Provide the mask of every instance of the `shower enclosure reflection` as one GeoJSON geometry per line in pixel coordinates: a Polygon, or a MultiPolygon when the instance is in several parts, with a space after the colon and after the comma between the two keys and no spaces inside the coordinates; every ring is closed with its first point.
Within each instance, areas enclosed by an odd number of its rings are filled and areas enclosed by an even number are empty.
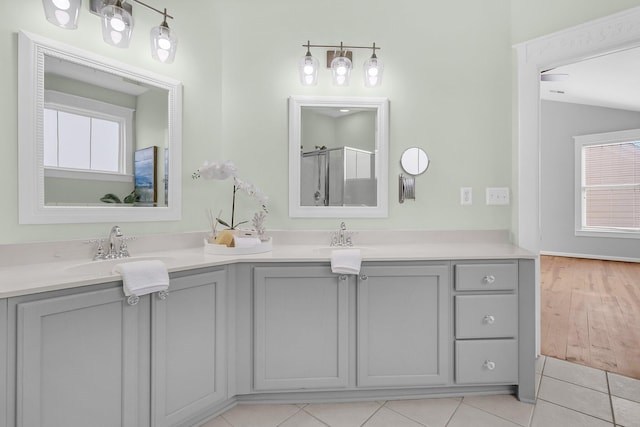
{"type": "Polygon", "coordinates": [[[302,175],[301,184],[301,205],[306,206],[376,206],[375,153],[346,146],[332,149],[319,149],[302,154],[302,168],[307,172],[302,175]]]}
{"type": "Polygon", "coordinates": [[[290,96],[289,102],[289,217],[324,218],[382,218],[388,216],[388,190],[389,102],[388,98],[362,97],[290,96]]]}
{"type": "Polygon", "coordinates": [[[377,183],[375,168],[375,147],[376,111],[370,108],[308,107],[302,107],[301,169],[300,202],[302,206],[376,206],[377,183]]]}

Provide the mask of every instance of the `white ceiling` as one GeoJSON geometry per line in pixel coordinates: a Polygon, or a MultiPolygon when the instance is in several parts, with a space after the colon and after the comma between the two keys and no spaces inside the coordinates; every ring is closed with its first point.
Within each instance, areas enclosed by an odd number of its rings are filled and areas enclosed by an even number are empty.
{"type": "Polygon", "coordinates": [[[542,99],[614,108],[640,112],[640,48],[635,48],[588,59],[577,63],[558,67],[543,73],[543,75],[567,75],[565,79],[560,81],[541,81],[540,90],[542,99]]]}

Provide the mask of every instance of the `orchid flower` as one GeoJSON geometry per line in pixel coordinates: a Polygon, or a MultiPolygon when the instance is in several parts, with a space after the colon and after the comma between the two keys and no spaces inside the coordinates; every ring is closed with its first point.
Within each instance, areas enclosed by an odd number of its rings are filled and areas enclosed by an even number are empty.
{"type": "Polygon", "coordinates": [[[205,161],[204,165],[191,175],[194,180],[199,178],[224,180],[232,176],[234,181],[233,190],[232,202],[231,225],[220,218],[216,218],[217,222],[233,230],[239,225],[249,221],[244,221],[239,223],[235,223],[235,200],[237,191],[241,191],[256,199],[261,206],[264,212],[268,212],[266,206],[268,198],[262,191],[255,186],[238,178],[237,173],[237,169],[231,161],[219,162],[214,162],[210,163],[205,161]]]}

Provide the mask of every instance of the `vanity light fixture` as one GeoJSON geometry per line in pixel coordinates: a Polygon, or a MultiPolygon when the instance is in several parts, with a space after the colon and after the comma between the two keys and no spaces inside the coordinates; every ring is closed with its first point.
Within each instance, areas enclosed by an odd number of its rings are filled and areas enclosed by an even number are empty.
{"type": "Polygon", "coordinates": [[[349,49],[372,49],[374,54],[364,63],[365,85],[367,87],[381,86],[383,66],[382,62],[377,58],[376,49],[381,49],[373,43],[372,47],[364,46],[345,46],[341,41],[340,45],[311,45],[309,41],[302,46],[307,48],[307,54],[300,60],[299,67],[300,79],[302,84],[306,86],[317,85],[317,80],[318,60],[311,55],[310,48],[332,48],[334,51],[327,51],[327,66],[331,71],[333,84],[337,86],[348,86],[350,81],[350,76],[352,68],[352,53],[349,49]]]}
{"type": "Polygon", "coordinates": [[[317,83],[317,77],[319,65],[318,59],[312,56],[310,52],[310,44],[308,40],[307,46],[307,52],[305,56],[300,60],[299,65],[299,73],[302,84],[306,86],[315,86],[317,83]]]}
{"type": "Polygon", "coordinates": [[[113,46],[123,48],[128,48],[131,37],[134,23],[132,14],[123,7],[121,0],[117,0],[114,4],[108,4],[100,9],[100,14],[102,25],[102,30],[103,40],[107,43],[113,46]]]}
{"type": "Polygon", "coordinates": [[[348,57],[345,52],[343,48],[343,44],[341,41],[339,53],[337,51],[332,60],[330,65],[332,76],[332,81],[335,86],[348,86],[350,81],[350,75],[352,67],[352,61],[348,57]]]}
{"type": "Polygon", "coordinates": [[[163,22],[157,27],[152,28],[150,40],[151,42],[151,49],[152,57],[158,61],[164,63],[171,63],[174,61],[178,43],[177,36],[170,29],[166,20],[168,18],[166,7],[163,13],[163,22]]]}
{"type": "MultiPolygon", "coordinates": [[[[125,0],[90,0],[90,11],[100,16],[102,29],[103,40],[110,45],[122,48],[128,48],[134,25],[131,5],[125,0]]],[[[159,26],[152,28],[150,35],[151,56],[161,63],[172,63],[175,57],[178,39],[167,23],[167,18],[173,19],[173,16],[167,14],[167,10],[161,11],[139,0],[132,1],[163,15],[163,21],[159,26]]],[[[47,20],[60,27],[70,29],[76,29],[79,12],[81,5],[81,0],[42,0],[47,20]]]]}
{"type": "Polygon", "coordinates": [[[363,71],[364,69],[364,81],[366,87],[375,87],[381,85],[383,69],[383,63],[377,57],[375,52],[376,48],[375,43],[373,43],[373,51],[372,55],[364,64],[363,71]]]}

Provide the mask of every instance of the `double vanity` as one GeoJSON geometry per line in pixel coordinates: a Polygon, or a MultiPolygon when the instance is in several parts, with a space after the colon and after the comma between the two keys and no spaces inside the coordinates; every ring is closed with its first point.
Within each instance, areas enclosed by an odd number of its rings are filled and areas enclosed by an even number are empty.
{"type": "Polygon", "coordinates": [[[129,243],[130,260],[160,259],[168,266],[171,281],[168,298],[162,300],[155,294],[143,296],[136,305],[128,305],[119,276],[111,273],[114,265],[125,260],[90,261],[90,246],[77,241],[1,247],[0,321],[0,385],[0,426],[196,426],[236,404],[246,402],[309,402],[412,398],[511,392],[527,403],[534,401],[534,305],[535,255],[508,243],[507,231],[428,232],[366,231],[353,233],[354,246],[361,248],[363,262],[359,275],[341,275],[330,272],[330,235],[327,231],[273,231],[273,251],[260,254],[229,256],[204,254],[201,233],[140,237],[129,243]],[[28,253],[33,263],[20,262],[28,253]]]}

